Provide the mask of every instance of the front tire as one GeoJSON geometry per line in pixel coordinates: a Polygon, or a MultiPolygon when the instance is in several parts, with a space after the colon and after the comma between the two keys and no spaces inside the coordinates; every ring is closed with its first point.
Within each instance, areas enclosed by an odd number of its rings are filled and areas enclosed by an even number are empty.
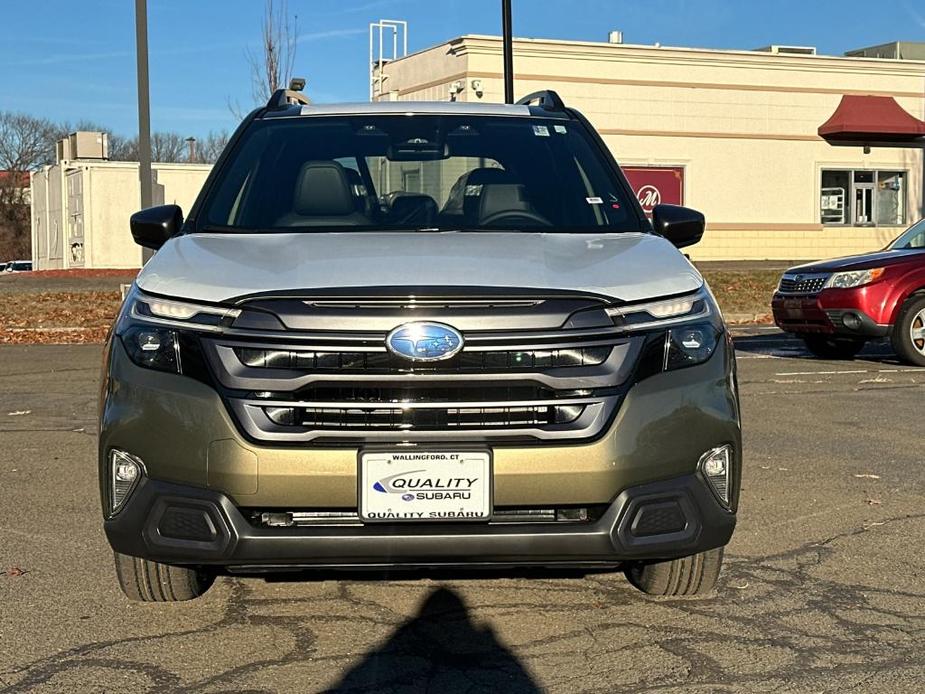
{"type": "Polygon", "coordinates": [[[214,575],[201,570],[164,564],[114,552],[115,566],[120,587],[128,599],[141,602],[176,602],[194,599],[205,593],[214,582],[214,575]]]}
{"type": "Polygon", "coordinates": [[[862,350],[866,343],[864,339],[852,338],[840,338],[811,335],[804,335],[803,340],[808,350],[815,356],[822,359],[839,360],[851,360],[862,350]]]}
{"type": "Polygon", "coordinates": [[[712,591],[716,584],[722,567],[724,548],[720,547],[686,557],[668,561],[645,563],[639,562],[631,564],[625,571],[628,580],[638,589],[649,595],[665,597],[702,596],[712,591]]]}
{"type": "Polygon", "coordinates": [[[917,295],[908,299],[902,308],[891,335],[892,346],[900,359],[907,363],[918,366],[925,366],[925,296],[917,295]]]}

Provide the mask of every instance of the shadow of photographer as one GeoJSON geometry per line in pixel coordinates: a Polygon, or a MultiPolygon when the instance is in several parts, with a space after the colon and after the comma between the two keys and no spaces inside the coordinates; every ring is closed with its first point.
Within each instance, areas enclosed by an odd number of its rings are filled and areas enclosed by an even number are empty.
{"type": "Polygon", "coordinates": [[[339,693],[390,691],[394,690],[450,693],[481,691],[503,691],[507,693],[531,693],[541,691],[524,666],[496,637],[491,628],[474,624],[465,603],[459,595],[449,588],[441,587],[432,592],[422,604],[417,614],[399,627],[390,638],[345,674],[339,683],[327,691],[339,693]]]}

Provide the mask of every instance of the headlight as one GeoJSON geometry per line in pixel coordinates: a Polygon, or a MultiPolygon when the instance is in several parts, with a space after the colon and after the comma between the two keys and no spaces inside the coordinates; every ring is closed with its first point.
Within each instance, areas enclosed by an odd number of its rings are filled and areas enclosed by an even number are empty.
{"type": "Polygon", "coordinates": [[[130,315],[136,319],[161,325],[169,325],[205,331],[220,331],[225,323],[232,321],[242,312],[238,309],[196,304],[150,297],[140,292],[135,292],[127,300],[130,305],[130,315]]]}
{"type": "Polygon", "coordinates": [[[651,302],[608,308],[606,312],[616,325],[632,331],[644,330],[708,317],[711,313],[709,294],[704,288],[699,291],[679,297],[651,302]]]}
{"type": "Polygon", "coordinates": [[[641,372],[647,375],[679,369],[704,363],[713,355],[723,334],[723,324],[710,290],[705,284],[700,290],[686,295],[643,303],[607,308],[606,312],[615,325],[630,333],[645,333],[646,337],[641,372]]]}
{"type": "Polygon", "coordinates": [[[148,296],[135,287],[127,297],[116,326],[116,333],[121,340],[131,361],[141,367],[179,374],[192,371],[194,376],[203,373],[195,332],[219,332],[232,323],[241,313],[240,309],[218,306],[203,305],[148,296]]]}
{"type": "Polygon", "coordinates": [[[706,362],[713,354],[717,346],[721,333],[713,324],[705,322],[671,328],[667,331],[663,367],[667,371],[688,367],[706,362]]]}
{"type": "Polygon", "coordinates": [[[885,268],[875,268],[866,270],[839,272],[832,275],[826,282],[823,288],[852,288],[862,286],[873,282],[880,278],[885,271],[885,268]]]}
{"type": "Polygon", "coordinates": [[[176,373],[182,373],[182,369],[179,337],[176,331],[172,330],[142,325],[133,325],[125,330],[120,336],[127,352],[132,361],[138,366],[176,373]]]}

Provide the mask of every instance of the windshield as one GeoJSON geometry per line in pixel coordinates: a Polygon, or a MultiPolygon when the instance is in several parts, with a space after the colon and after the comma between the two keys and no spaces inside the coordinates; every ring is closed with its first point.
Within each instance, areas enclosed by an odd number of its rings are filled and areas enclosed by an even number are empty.
{"type": "Polygon", "coordinates": [[[919,249],[925,248],[925,220],[921,220],[907,230],[887,247],[888,250],[896,250],[919,249]]]}
{"type": "Polygon", "coordinates": [[[257,121],[246,131],[205,202],[199,221],[199,230],[321,231],[336,230],[457,230],[640,231],[643,224],[628,200],[627,189],[576,122],[541,118],[388,115],[345,117],[307,117],[257,121]]]}

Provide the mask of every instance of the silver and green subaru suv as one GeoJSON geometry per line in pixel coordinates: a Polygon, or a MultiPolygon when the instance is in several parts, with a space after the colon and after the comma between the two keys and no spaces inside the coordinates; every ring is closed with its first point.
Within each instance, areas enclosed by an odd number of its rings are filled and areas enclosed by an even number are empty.
{"type": "Polygon", "coordinates": [[[239,126],[185,219],[176,205],[142,210],[130,220],[134,240],[156,252],[137,277],[108,340],[102,380],[99,465],[104,524],[121,586],[130,599],[178,601],[203,594],[218,573],[259,574],[317,568],[564,567],[621,571],[641,590],[655,595],[692,595],[712,590],[734,527],[741,466],[741,434],[733,347],[705,280],[677,248],[698,242],[704,231],[704,216],[682,207],[658,205],[648,220],[608,149],[586,119],[551,92],[536,93],[514,105],[390,102],[354,105],[308,105],[299,94],[283,89],[239,126]]]}

